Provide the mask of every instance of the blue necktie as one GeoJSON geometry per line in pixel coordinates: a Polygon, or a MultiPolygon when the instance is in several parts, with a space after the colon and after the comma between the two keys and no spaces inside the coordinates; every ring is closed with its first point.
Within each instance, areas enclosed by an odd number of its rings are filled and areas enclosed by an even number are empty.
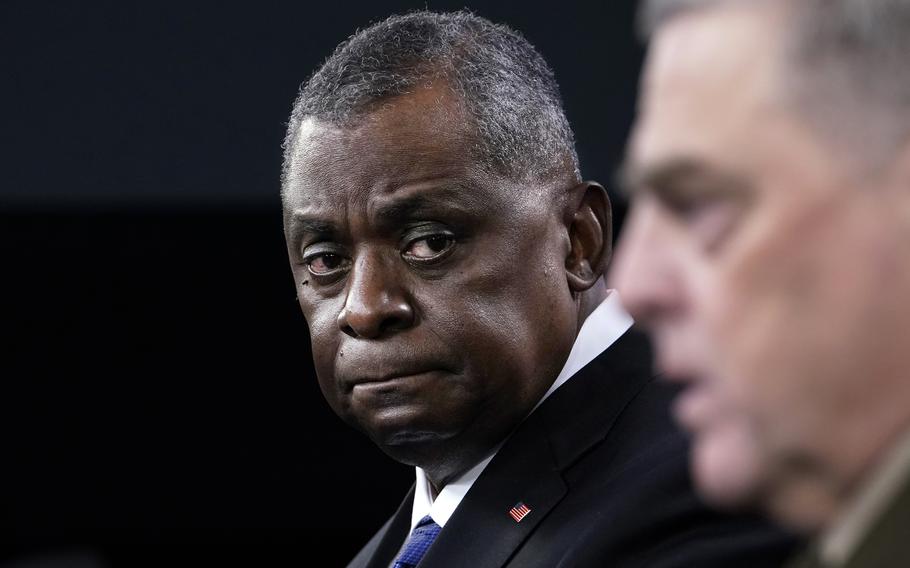
{"type": "Polygon", "coordinates": [[[416,567],[441,530],[441,527],[433,521],[434,520],[428,515],[421,519],[415,527],[405,545],[403,550],[393,564],[393,568],[412,568],[416,567]]]}

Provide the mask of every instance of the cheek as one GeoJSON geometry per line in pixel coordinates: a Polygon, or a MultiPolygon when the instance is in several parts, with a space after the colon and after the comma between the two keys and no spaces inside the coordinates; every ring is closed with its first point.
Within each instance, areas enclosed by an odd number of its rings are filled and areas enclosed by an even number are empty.
{"type": "Polygon", "coordinates": [[[301,302],[301,308],[307,323],[311,345],[312,359],[322,391],[333,407],[339,394],[334,381],[334,371],[336,359],[339,353],[339,343],[340,335],[337,324],[337,315],[330,301],[323,301],[317,306],[301,302]]]}
{"type": "Polygon", "coordinates": [[[718,271],[709,320],[728,394],[733,403],[754,418],[766,442],[775,448],[793,450],[818,445],[844,408],[844,403],[857,401],[844,388],[857,382],[852,378],[867,373],[873,362],[855,348],[876,324],[867,321],[877,285],[864,265],[874,254],[874,249],[868,246],[868,226],[851,218],[851,210],[831,207],[816,209],[813,215],[793,216],[755,239],[718,271]],[[848,262],[854,269],[844,270],[848,262]]]}
{"type": "Polygon", "coordinates": [[[514,354],[532,350],[540,334],[559,333],[559,293],[555,291],[553,283],[545,281],[540,275],[527,271],[522,278],[508,277],[491,278],[482,283],[475,279],[465,284],[463,290],[473,290],[457,304],[449,304],[450,309],[446,310],[439,306],[433,311],[449,320],[448,325],[458,331],[462,341],[491,358],[500,357],[508,353],[514,354]]]}
{"type": "Polygon", "coordinates": [[[428,324],[445,337],[450,347],[461,350],[461,358],[473,374],[486,377],[507,376],[528,379],[514,381],[537,393],[538,381],[530,379],[556,374],[552,367],[563,363],[567,343],[558,338],[566,338],[569,346],[574,336],[573,304],[566,281],[557,261],[538,249],[534,251],[512,251],[504,258],[486,257],[462,271],[462,277],[453,281],[451,287],[447,286],[442,297],[435,295],[424,300],[428,324]]]}
{"type": "Polygon", "coordinates": [[[427,293],[423,304],[427,314],[446,314],[456,327],[459,321],[474,319],[473,325],[492,330],[499,334],[515,325],[521,326],[515,332],[526,326],[539,315],[545,317],[561,305],[562,291],[568,290],[564,274],[560,268],[565,261],[553,252],[553,246],[544,246],[540,243],[552,243],[553,237],[541,231],[529,234],[511,235],[507,238],[493,239],[472,252],[471,257],[443,281],[425,287],[427,293]]]}
{"type": "Polygon", "coordinates": [[[751,266],[742,265],[743,269],[718,280],[719,286],[715,294],[708,321],[709,333],[716,343],[715,363],[723,394],[731,411],[752,422],[755,436],[776,446],[794,441],[794,432],[801,430],[797,422],[804,418],[793,403],[810,394],[813,387],[805,379],[806,363],[806,322],[793,321],[804,299],[799,285],[787,284],[788,272],[794,269],[783,256],[768,248],[766,254],[756,255],[751,266]]]}

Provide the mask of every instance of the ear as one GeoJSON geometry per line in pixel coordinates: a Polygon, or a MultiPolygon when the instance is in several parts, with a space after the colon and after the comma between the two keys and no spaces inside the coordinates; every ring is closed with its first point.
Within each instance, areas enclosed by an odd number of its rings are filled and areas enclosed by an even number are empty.
{"type": "Polygon", "coordinates": [[[612,220],[611,205],[606,191],[599,183],[588,181],[575,186],[569,193],[570,209],[567,213],[567,222],[571,247],[565,261],[566,277],[571,290],[575,293],[582,292],[592,287],[603,275],[612,253],[612,220]]]}

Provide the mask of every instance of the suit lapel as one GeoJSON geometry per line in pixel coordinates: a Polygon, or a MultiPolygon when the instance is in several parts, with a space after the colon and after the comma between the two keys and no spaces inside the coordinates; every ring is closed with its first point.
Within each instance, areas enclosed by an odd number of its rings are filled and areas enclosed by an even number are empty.
{"type": "Polygon", "coordinates": [[[473,568],[493,568],[502,566],[539,523],[566,493],[566,486],[559,472],[555,469],[550,452],[540,446],[540,438],[532,431],[524,430],[520,440],[511,439],[490,463],[472,487],[420,564],[435,567],[464,566],[467,558],[473,568]],[[519,521],[514,520],[508,511],[521,502],[531,510],[519,521]],[[537,439],[537,448],[529,447],[529,441],[537,439]]]}
{"type": "Polygon", "coordinates": [[[649,354],[634,352],[648,347],[637,333],[627,332],[623,337],[554,393],[515,431],[474,484],[420,564],[434,567],[463,566],[468,558],[472,568],[497,568],[505,565],[519,547],[568,491],[562,472],[592,446],[603,440],[622,410],[650,378],[649,354]],[[521,521],[515,521],[508,512],[521,502],[531,510],[521,521]]]}
{"type": "MultiPolygon", "coordinates": [[[[375,541],[375,550],[371,555],[365,568],[387,568],[394,559],[410,532],[411,518],[415,488],[413,486],[393,516],[372,540],[375,541]]],[[[363,552],[369,554],[368,549],[363,552]]]]}
{"type": "Polygon", "coordinates": [[[632,400],[653,378],[650,345],[644,335],[631,329],[623,335],[610,347],[586,366],[542,404],[532,416],[544,422],[556,466],[561,470],[568,468],[590,448],[605,439],[625,408],[632,400]]]}

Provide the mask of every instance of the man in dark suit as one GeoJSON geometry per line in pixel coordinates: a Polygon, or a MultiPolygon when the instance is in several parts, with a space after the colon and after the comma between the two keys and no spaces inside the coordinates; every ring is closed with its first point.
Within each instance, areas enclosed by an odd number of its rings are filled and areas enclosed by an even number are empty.
{"type": "Polygon", "coordinates": [[[646,343],[628,330],[632,322],[600,277],[611,255],[609,202],[603,187],[580,178],[573,139],[551,70],[529,43],[513,31],[467,13],[437,14],[422,12],[389,19],[351,36],[304,85],[292,113],[285,146],[283,196],[286,237],[300,304],[310,328],[316,370],[322,391],[337,414],[363,431],[393,459],[416,466],[416,484],[398,510],[350,566],[583,566],[716,567],[773,565],[787,551],[789,539],[755,519],[718,516],[704,508],[693,495],[686,476],[685,442],[667,418],[668,387],[652,380],[646,343]]]}
{"type": "Polygon", "coordinates": [[[693,434],[693,469],[701,493],[720,505],[758,504],[782,522],[817,538],[800,565],[839,568],[910,567],[910,339],[910,33],[910,3],[905,0],[785,0],[725,1],[653,0],[645,6],[652,42],[627,173],[636,198],[612,276],[634,316],[653,331],[659,366],[685,387],[676,407],[678,418],[693,434]]]}

